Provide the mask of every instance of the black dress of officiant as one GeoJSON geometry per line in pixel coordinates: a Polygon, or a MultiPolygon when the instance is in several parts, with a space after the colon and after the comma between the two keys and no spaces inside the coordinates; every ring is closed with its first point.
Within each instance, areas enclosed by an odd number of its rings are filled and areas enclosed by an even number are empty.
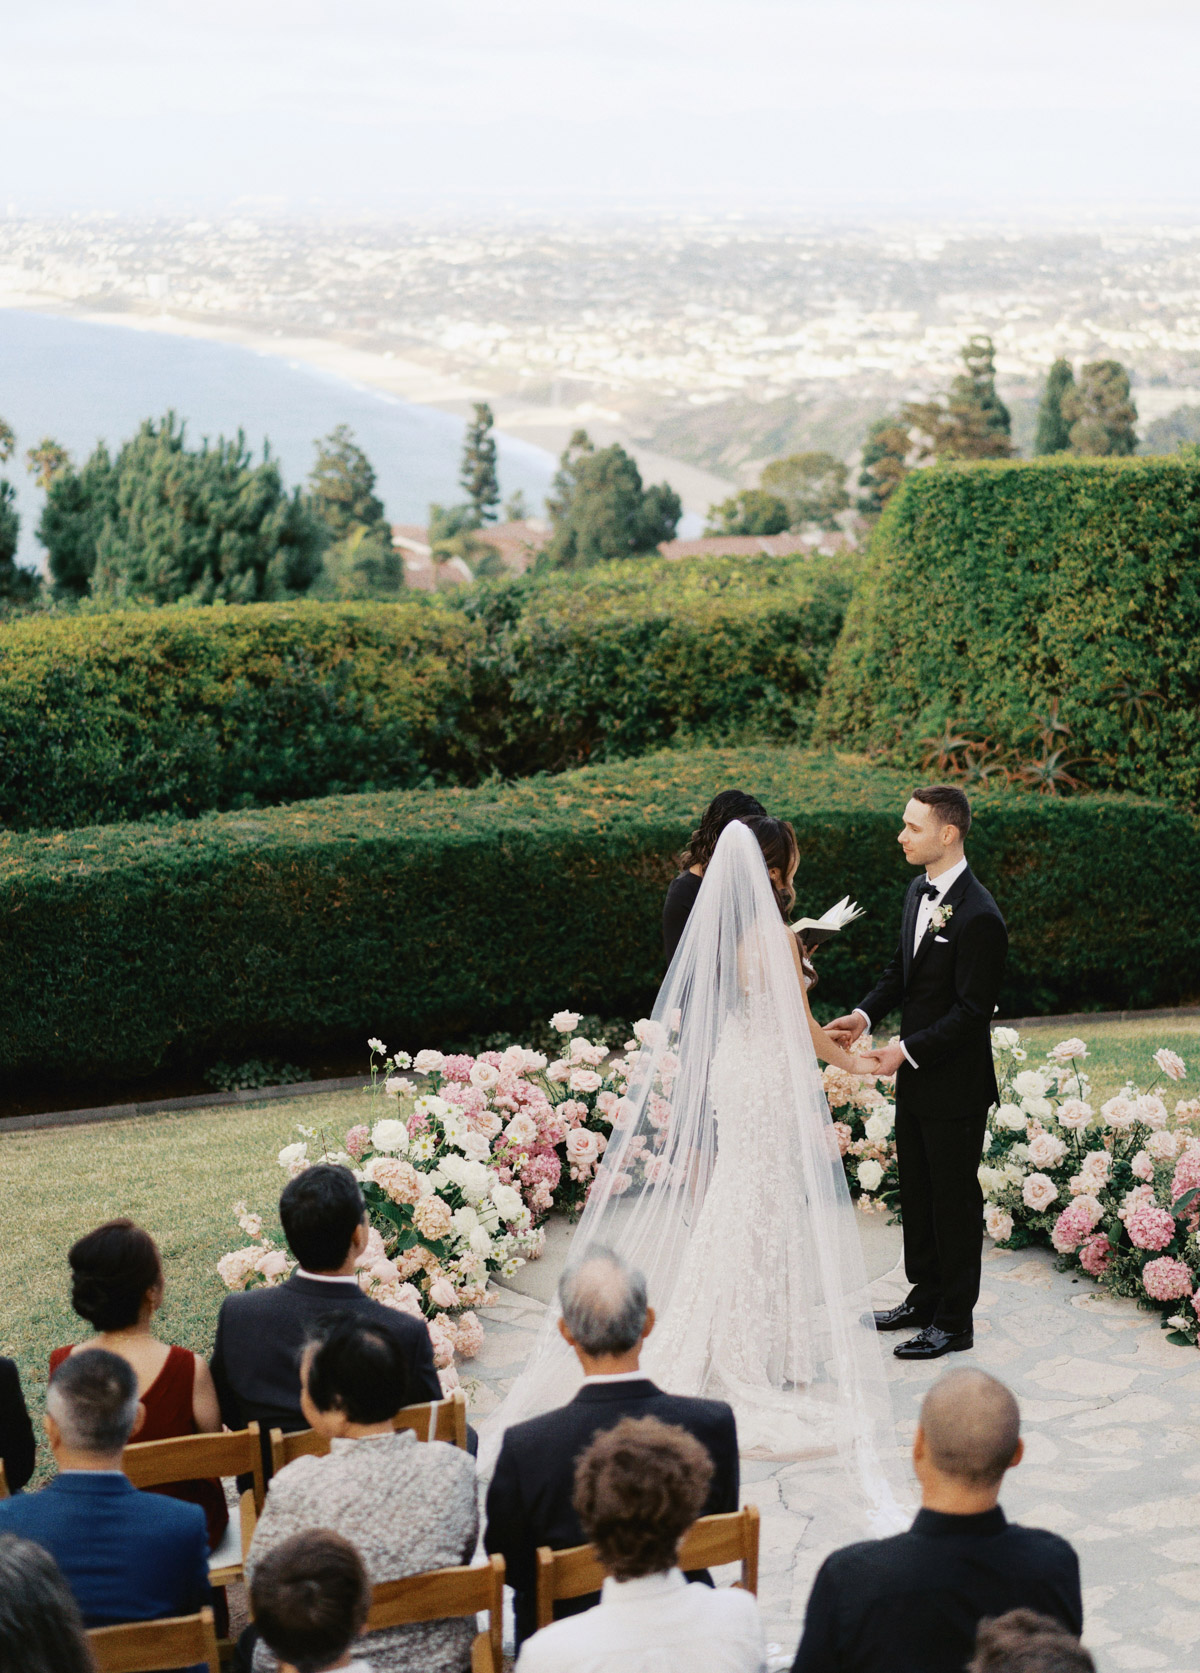
{"type": "Polygon", "coordinates": [[[738,819],[764,816],[766,811],[756,798],[739,790],[725,790],[715,796],[703,814],[681,859],[682,870],[669,887],[663,909],[663,936],[665,957],[668,965],[672,960],[699,892],[704,872],[711,860],[720,836],[728,824],[738,819]]]}

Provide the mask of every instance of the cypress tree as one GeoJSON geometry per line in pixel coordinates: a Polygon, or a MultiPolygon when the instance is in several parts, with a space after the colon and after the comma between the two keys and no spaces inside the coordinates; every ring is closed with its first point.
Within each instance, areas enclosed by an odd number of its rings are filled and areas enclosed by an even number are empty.
{"type": "Polygon", "coordinates": [[[1082,368],[1078,385],[1069,390],[1063,401],[1063,416],[1070,426],[1070,449],[1074,454],[1086,456],[1128,456],[1136,451],[1136,408],[1131,398],[1129,375],[1122,364],[1113,359],[1086,364],[1082,368]]]}
{"type": "Polygon", "coordinates": [[[501,496],[497,476],[497,453],[493,430],[493,415],[489,403],[474,403],[474,418],[466,429],[460,482],[474,508],[477,525],[495,521],[501,496]]]}
{"type": "Polygon", "coordinates": [[[1070,428],[1063,415],[1062,405],[1064,396],[1076,384],[1070,361],[1060,358],[1052,364],[1039,405],[1034,450],[1036,457],[1066,452],[1070,445],[1070,428]]]}

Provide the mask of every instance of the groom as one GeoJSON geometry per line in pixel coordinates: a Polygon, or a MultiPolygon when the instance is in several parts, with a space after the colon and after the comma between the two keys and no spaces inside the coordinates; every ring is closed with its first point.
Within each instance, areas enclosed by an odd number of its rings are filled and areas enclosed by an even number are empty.
{"type": "Polygon", "coordinates": [[[988,1109],[999,1100],[989,1037],[1007,951],[1007,928],[993,898],[971,873],[963,850],[972,815],[966,795],[955,786],[937,785],[915,791],[905,807],[899,842],[910,865],[924,868],[907,890],[898,949],[862,1006],[828,1026],[846,1044],[900,1007],[900,1044],[876,1049],[875,1062],[880,1075],[896,1074],[895,1122],[905,1267],[912,1289],[901,1305],[872,1315],[877,1330],[919,1332],[894,1350],[901,1359],[929,1360],[973,1347],[972,1313],[980,1286],[983,1198],[978,1179],[988,1109]]]}

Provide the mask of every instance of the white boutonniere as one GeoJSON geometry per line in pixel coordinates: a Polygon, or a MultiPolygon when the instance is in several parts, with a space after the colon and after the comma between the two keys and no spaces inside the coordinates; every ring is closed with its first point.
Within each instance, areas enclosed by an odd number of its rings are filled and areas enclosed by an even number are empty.
{"type": "Polygon", "coordinates": [[[954,912],[953,906],[948,904],[938,904],[931,912],[929,921],[935,933],[942,933],[954,912]]]}

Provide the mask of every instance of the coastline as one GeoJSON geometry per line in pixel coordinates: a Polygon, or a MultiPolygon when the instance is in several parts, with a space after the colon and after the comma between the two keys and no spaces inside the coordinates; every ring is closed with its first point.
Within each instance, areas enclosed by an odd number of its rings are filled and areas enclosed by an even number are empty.
{"type": "Polygon", "coordinates": [[[221,343],[296,363],[318,373],[401,402],[428,406],[465,419],[473,402],[486,400],[492,405],[497,432],[557,456],[564,449],[572,433],[583,426],[601,447],[618,442],[634,457],[646,483],[665,481],[680,495],[686,517],[704,517],[710,504],[733,493],[737,485],[709,472],[657,452],[636,441],[613,416],[591,406],[555,407],[524,404],[454,372],[445,373],[389,352],[366,351],[330,337],[264,331],[215,323],[172,313],[108,312],[77,307],[43,293],[0,292],[0,308],[54,315],[93,324],[221,343]]]}

